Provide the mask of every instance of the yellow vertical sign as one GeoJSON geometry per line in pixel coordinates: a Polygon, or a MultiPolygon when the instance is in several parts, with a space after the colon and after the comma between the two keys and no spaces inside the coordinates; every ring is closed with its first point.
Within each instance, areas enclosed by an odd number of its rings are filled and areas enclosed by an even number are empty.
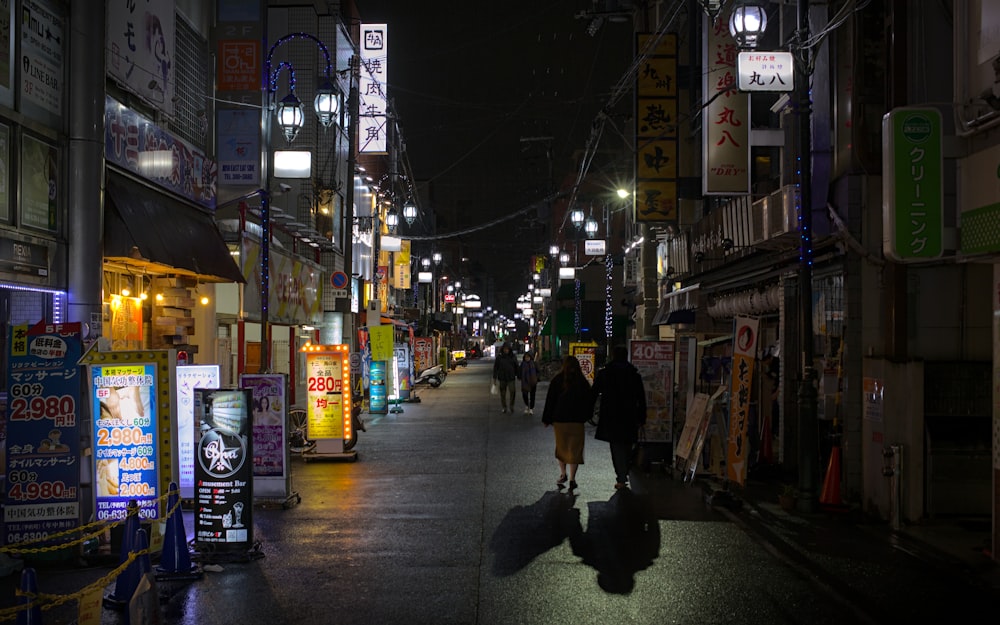
{"type": "Polygon", "coordinates": [[[676,33],[656,35],[641,32],[637,37],[637,49],[642,55],[642,66],[636,75],[636,176],[635,217],[637,221],[677,222],[678,137],[677,38],[676,33]]]}

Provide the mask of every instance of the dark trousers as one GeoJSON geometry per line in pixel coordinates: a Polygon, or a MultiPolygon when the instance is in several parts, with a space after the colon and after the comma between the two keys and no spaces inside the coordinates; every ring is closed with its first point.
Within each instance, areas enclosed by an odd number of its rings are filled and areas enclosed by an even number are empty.
{"type": "Polygon", "coordinates": [[[533,410],[535,403],[536,393],[537,387],[527,387],[522,384],[522,395],[525,406],[533,410]]]}
{"type": "Polygon", "coordinates": [[[612,462],[616,475],[616,481],[623,484],[628,482],[629,466],[632,453],[633,443],[627,442],[609,442],[612,462]]]}

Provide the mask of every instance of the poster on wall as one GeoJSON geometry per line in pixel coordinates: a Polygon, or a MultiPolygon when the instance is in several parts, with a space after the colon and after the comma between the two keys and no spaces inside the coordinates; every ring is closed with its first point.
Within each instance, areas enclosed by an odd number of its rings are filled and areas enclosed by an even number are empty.
{"type": "Polygon", "coordinates": [[[431,365],[433,361],[433,339],[429,337],[416,337],[413,339],[414,349],[414,370],[417,375],[431,365]]]}
{"type": "Polygon", "coordinates": [[[55,125],[63,116],[63,99],[66,82],[63,78],[65,70],[65,57],[62,49],[66,41],[64,28],[66,24],[65,9],[58,4],[49,0],[23,0],[20,15],[20,56],[10,58],[20,58],[19,76],[21,112],[38,121],[55,125]]]}
{"type": "Polygon", "coordinates": [[[177,453],[179,464],[179,484],[181,499],[191,499],[194,495],[195,436],[194,417],[194,390],[198,388],[220,388],[220,365],[183,365],[176,367],[175,380],[176,429],[177,453]]]}
{"type": "Polygon", "coordinates": [[[3,543],[8,544],[40,539],[52,534],[77,527],[80,521],[79,463],[80,459],[78,406],[80,398],[78,366],[82,348],[80,323],[48,325],[41,322],[33,326],[21,325],[10,327],[7,338],[8,348],[6,434],[6,470],[3,543]]]}
{"type": "Polygon", "coordinates": [[[138,502],[140,519],[158,519],[158,492],[157,433],[158,405],[154,398],[158,395],[157,365],[152,363],[130,363],[119,365],[90,365],[90,393],[94,418],[93,437],[95,469],[94,475],[95,513],[98,521],[125,519],[129,502],[138,502]]]}
{"type": "Polygon", "coordinates": [[[253,477],[251,412],[252,400],[251,392],[246,389],[195,389],[194,410],[197,435],[195,475],[196,485],[196,511],[195,544],[201,551],[247,551],[252,544],[253,477]]]}
{"type": "Polygon", "coordinates": [[[59,165],[58,152],[54,146],[24,134],[22,139],[21,156],[21,202],[20,206],[21,224],[46,231],[55,231],[57,227],[56,219],[59,200],[58,186],[59,165]]]}
{"type": "Polygon", "coordinates": [[[647,442],[673,442],[672,411],[674,368],[674,342],[667,341],[633,340],[629,345],[630,362],[638,369],[643,381],[646,393],[647,415],[645,430],[647,442]]]}

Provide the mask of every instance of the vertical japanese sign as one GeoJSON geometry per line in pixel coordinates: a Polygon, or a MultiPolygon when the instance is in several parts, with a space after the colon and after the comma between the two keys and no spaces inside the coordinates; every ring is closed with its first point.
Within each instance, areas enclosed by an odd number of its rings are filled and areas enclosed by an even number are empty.
{"type": "Polygon", "coordinates": [[[107,71],[110,76],[160,110],[169,115],[174,113],[175,63],[175,9],[173,0],[148,0],[144,2],[119,1],[107,3],[107,71]]]}
{"type": "Polygon", "coordinates": [[[285,439],[286,389],[287,383],[285,374],[245,374],[240,376],[240,387],[251,392],[252,402],[253,456],[253,476],[283,476],[285,472],[285,439]]]}
{"type": "Polygon", "coordinates": [[[194,390],[198,388],[214,389],[220,387],[220,365],[184,365],[176,367],[175,377],[176,409],[176,427],[177,455],[179,463],[179,484],[181,499],[191,499],[194,495],[194,475],[196,438],[194,423],[194,390]]]}
{"type": "Polygon", "coordinates": [[[883,252],[897,262],[918,261],[940,257],[943,251],[943,163],[941,114],[936,108],[900,108],[889,112],[883,118],[883,135],[886,147],[883,151],[883,252]]]}
{"type": "Polygon", "coordinates": [[[66,39],[64,29],[65,19],[63,11],[58,5],[47,0],[24,0],[20,14],[20,89],[22,109],[29,116],[45,122],[61,119],[63,113],[64,77],[64,63],[63,46],[66,39]]]}
{"type": "Polygon", "coordinates": [[[156,399],[159,391],[157,365],[147,363],[123,364],[91,366],[90,384],[94,419],[93,441],[95,464],[94,478],[96,503],[95,510],[97,520],[117,520],[126,518],[129,501],[138,501],[140,518],[149,519],[158,518],[158,491],[157,434],[158,405],[156,399]]]}
{"type": "Polygon", "coordinates": [[[332,439],[345,439],[350,437],[351,417],[350,353],[347,345],[342,345],[318,346],[313,350],[306,352],[307,408],[307,429],[310,439],[320,441],[332,439]]]}
{"type": "Polygon", "coordinates": [[[749,94],[736,91],[736,67],[738,48],[728,29],[728,15],[717,17],[714,22],[705,15],[704,64],[703,94],[706,101],[711,102],[705,107],[702,125],[704,162],[703,191],[706,195],[723,195],[748,194],[750,189],[750,151],[749,146],[750,112],[749,94]]]}
{"type": "Polygon", "coordinates": [[[640,53],[646,52],[636,76],[636,136],[637,140],[635,217],[637,221],[677,222],[678,134],[677,39],[675,32],[656,36],[641,32],[637,37],[637,47],[640,53]],[[654,49],[646,49],[657,38],[654,49]]]}
{"type": "Polygon", "coordinates": [[[81,327],[80,323],[49,325],[40,322],[34,326],[14,326],[8,331],[9,359],[7,380],[8,398],[6,445],[6,497],[4,507],[4,544],[40,539],[50,534],[77,527],[80,520],[79,485],[80,438],[78,412],[80,382],[77,363],[81,355],[81,327]]]}
{"type": "Polygon", "coordinates": [[[430,366],[433,361],[433,339],[429,337],[414,337],[414,350],[415,372],[418,374],[430,366]]]}
{"type": "Polygon", "coordinates": [[[730,405],[729,434],[728,439],[726,469],[727,478],[741,485],[745,483],[747,471],[746,462],[750,445],[747,439],[754,367],[757,353],[759,320],[737,316],[735,320],[730,405]]]}
{"type": "Polygon", "coordinates": [[[12,87],[15,83],[13,79],[15,64],[11,62],[14,58],[14,42],[13,31],[15,2],[11,0],[0,0],[0,54],[0,92],[0,103],[10,108],[14,108],[14,92],[12,87]]]}
{"type": "Polygon", "coordinates": [[[650,442],[671,442],[673,438],[672,417],[672,407],[674,376],[674,358],[675,346],[672,341],[657,341],[635,340],[629,343],[630,362],[638,369],[643,381],[646,393],[647,415],[645,428],[646,440],[650,442]]]}
{"type": "Polygon", "coordinates": [[[253,500],[252,449],[252,431],[250,425],[250,408],[252,399],[247,389],[196,389],[194,403],[196,426],[199,438],[196,447],[196,511],[195,541],[201,551],[235,551],[248,549],[253,542],[252,519],[253,500]]]}
{"type": "Polygon", "coordinates": [[[361,67],[359,85],[359,94],[360,102],[358,139],[360,153],[369,154],[385,154],[387,135],[387,100],[386,87],[388,78],[387,49],[387,24],[362,24],[360,49],[361,67]]]}

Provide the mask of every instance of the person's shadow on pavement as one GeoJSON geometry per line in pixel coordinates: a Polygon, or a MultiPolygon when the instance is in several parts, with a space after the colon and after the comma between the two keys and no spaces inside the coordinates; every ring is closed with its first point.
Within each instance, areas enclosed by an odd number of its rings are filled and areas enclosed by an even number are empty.
{"type": "Polygon", "coordinates": [[[598,584],[604,591],[614,594],[630,594],[635,587],[635,573],[651,566],[659,554],[661,537],[657,517],[645,497],[624,489],[618,491],[606,502],[589,502],[588,507],[588,520],[586,532],[573,551],[583,562],[596,570],[598,584]]]}
{"type": "Polygon", "coordinates": [[[568,538],[574,547],[582,533],[579,510],[575,508],[576,496],[548,490],[537,502],[527,506],[515,506],[506,515],[493,534],[489,546],[494,555],[493,571],[496,576],[509,576],[521,570],[538,556],[559,545],[568,538]]]}

